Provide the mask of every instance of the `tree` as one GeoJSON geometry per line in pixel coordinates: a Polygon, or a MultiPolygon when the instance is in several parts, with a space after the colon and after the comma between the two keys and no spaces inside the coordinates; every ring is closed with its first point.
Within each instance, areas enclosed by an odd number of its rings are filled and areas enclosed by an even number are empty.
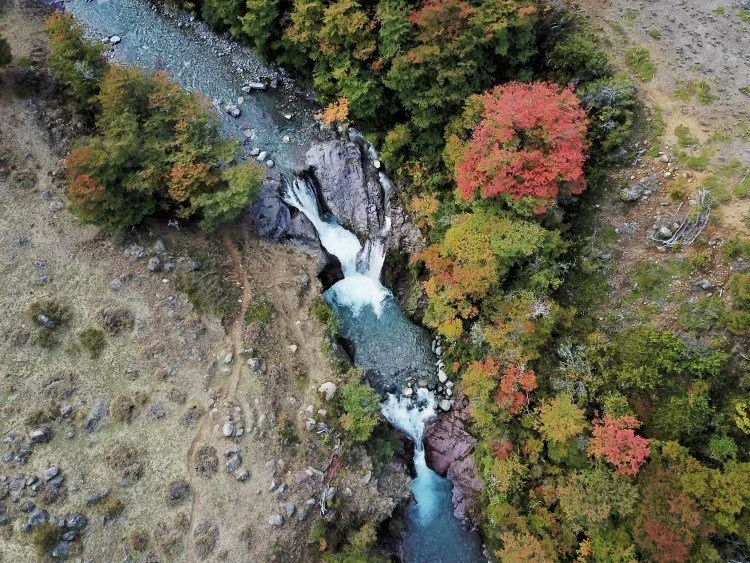
{"type": "Polygon", "coordinates": [[[589,447],[589,453],[597,459],[603,459],[616,467],[616,474],[625,475],[636,475],[650,453],[649,446],[649,440],[635,434],[634,429],[640,428],[640,422],[634,417],[627,416],[614,419],[606,414],[604,419],[595,421],[592,437],[589,447]]]}
{"type": "Polygon", "coordinates": [[[244,0],[203,0],[202,12],[201,13],[203,18],[210,26],[220,29],[228,29],[235,35],[240,29],[240,16],[242,15],[244,6],[244,0]]]}
{"type": "Polygon", "coordinates": [[[573,403],[570,396],[566,393],[562,393],[549,400],[545,400],[539,409],[539,431],[546,440],[563,443],[578,435],[588,426],[585,417],[583,410],[573,403]]]}
{"type": "Polygon", "coordinates": [[[1,68],[9,64],[12,60],[12,55],[10,46],[7,40],[0,34],[0,68],[1,68]]]}
{"type": "Polygon", "coordinates": [[[50,38],[49,47],[49,65],[56,77],[67,86],[72,96],[81,104],[89,104],[97,93],[99,82],[107,68],[107,64],[102,57],[103,47],[100,43],[91,43],[83,37],[83,30],[70,14],[57,11],[50,16],[45,25],[45,29],[50,38]]]}
{"type": "Polygon", "coordinates": [[[552,563],[558,559],[554,555],[554,552],[546,542],[542,542],[530,533],[511,533],[509,532],[502,535],[503,548],[496,555],[502,563],[552,563]]]}
{"type": "Polygon", "coordinates": [[[563,248],[559,235],[532,223],[512,220],[505,215],[489,210],[484,210],[471,214],[461,214],[454,219],[442,242],[429,247],[415,258],[423,260],[432,275],[424,286],[430,300],[423,321],[447,338],[456,339],[462,332],[461,319],[470,319],[477,316],[479,302],[486,297],[488,292],[502,282],[511,269],[533,258],[536,266],[532,281],[543,276],[563,248]]]}
{"type": "Polygon", "coordinates": [[[263,59],[267,59],[274,39],[278,40],[280,30],[276,23],[279,16],[280,0],[246,0],[246,9],[244,14],[239,18],[242,34],[247,37],[255,53],[263,59]]]}
{"type": "Polygon", "coordinates": [[[355,441],[364,442],[368,440],[378,422],[380,409],[379,397],[371,387],[358,381],[351,381],[344,385],[341,391],[342,405],[345,412],[340,419],[343,428],[349,432],[355,441]]]}
{"type": "Polygon", "coordinates": [[[100,110],[97,120],[97,136],[78,141],[66,162],[71,209],[81,220],[114,229],[136,224],[160,207],[185,218],[198,216],[204,229],[213,230],[221,223],[236,218],[256,192],[264,174],[258,165],[247,163],[233,168],[222,164],[232,160],[237,152],[237,144],[221,139],[215,118],[209,114],[206,102],[196,95],[187,93],[163,74],[147,74],[137,69],[111,66],[100,83],[98,99],[100,110]]]}
{"type": "Polygon", "coordinates": [[[545,212],[555,203],[561,191],[568,194],[580,194],[585,188],[583,167],[586,157],[586,136],[587,122],[585,114],[572,90],[548,83],[522,83],[512,82],[481,94],[482,114],[471,135],[471,139],[463,145],[462,154],[455,167],[455,176],[459,191],[464,199],[469,200],[478,192],[484,198],[498,197],[516,211],[525,214],[545,212]]]}
{"type": "Polygon", "coordinates": [[[576,533],[582,531],[593,531],[612,516],[626,517],[632,513],[638,497],[637,487],[623,478],[613,474],[610,470],[603,466],[599,466],[594,469],[575,472],[561,480],[562,485],[558,490],[560,507],[563,517],[576,533]]]}

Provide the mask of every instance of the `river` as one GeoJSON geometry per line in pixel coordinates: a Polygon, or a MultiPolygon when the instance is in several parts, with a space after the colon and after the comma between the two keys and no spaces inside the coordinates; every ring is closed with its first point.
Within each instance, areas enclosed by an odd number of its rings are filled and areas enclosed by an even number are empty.
{"type": "Polygon", "coordinates": [[[312,142],[318,125],[312,116],[319,107],[279,69],[259,62],[248,49],[213,34],[207,27],[184,14],[160,13],[143,0],[68,0],[63,6],[85,26],[92,39],[107,40],[117,35],[112,55],[113,61],[165,72],[190,91],[199,92],[214,103],[220,116],[223,135],[241,140],[247,156],[254,148],[267,153],[263,161],[271,160],[287,180],[286,203],[304,213],[314,226],[324,248],[341,262],[344,277],[325,292],[326,300],[342,319],[342,335],[354,344],[356,364],[366,369],[370,383],[385,397],[383,415],[415,443],[415,478],[411,484],[415,501],[405,512],[406,528],[402,535],[403,560],[407,563],[483,562],[481,543],[477,535],[465,530],[453,516],[450,482],[436,474],[426,465],[422,439],[425,422],[436,415],[436,399],[428,389],[419,387],[411,398],[401,395],[404,381],[415,380],[426,372],[436,372],[436,356],[431,350],[429,333],[407,320],[393,295],[380,282],[387,231],[361,244],[357,236],[340,226],[333,217],[320,215],[314,186],[304,178],[295,177],[291,171],[304,162],[304,155],[312,142]],[[242,91],[243,84],[275,80],[279,89],[242,91]],[[241,112],[237,118],[226,115],[226,103],[235,104],[241,112]]]}

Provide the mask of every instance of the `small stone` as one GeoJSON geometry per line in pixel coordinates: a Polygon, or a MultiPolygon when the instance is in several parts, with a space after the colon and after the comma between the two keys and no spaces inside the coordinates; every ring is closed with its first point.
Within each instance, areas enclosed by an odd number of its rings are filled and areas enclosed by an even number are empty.
{"type": "Polygon", "coordinates": [[[439,402],[439,406],[442,411],[447,412],[451,409],[451,402],[448,400],[444,399],[439,402]]]}
{"type": "Polygon", "coordinates": [[[261,151],[256,157],[259,162],[265,161],[267,159],[268,155],[267,151],[263,150],[265,151],[261,151]]]}
{"type": "Polygon", "coordinates": [[[87,506],[92,506],[99,503],[102,499],[102,495],[98,492],[94,492],[88,496],[85,502],[87,506]]]}
{"type": "Polygon", "coordinates": [[[158,239],[155,243],[154,246],[154,250],[157,252],[166,252],[166,246],[162,239],[158,239]]]}
{"type": "Polygon", "coordinates": [[[202,266],[201,262],[200,262],[196,260],[188,260],[186,264],[185,269],[188,271],[197,271],[202,270],[203,266],[202,266]]]}
{"type": "Polygon", "coordinates": [[[42,443],[49,442],[52,438],[52,432],[50,428],[46,426],[42,426],[29,432],[29,438],[32,443],[42,443]]]}
{"type": "Polygon", "coordinates": [[[119,44],[121,41],[121,37],[117,35],[114,35],[109,38],[109,42],[114,45],[119,44]]]}
{"type": "Polygon", "coordinates": [[[660,157],[660,161],[664,163],[668,163],[669,162],[669,158],[666,154],[662,154],[660,157]]]}
{"type": "Polygon", "coordinates": [[[261,91],[266,90],[267,86],[261,82],[250,82],[242,86],[242,92],[249,93],[253,91],[261,91]]]}
{"type": "Polygon", "coordinates": [[[446,383],[448,378],[446,372],[445,374],[444,370],[440,369],[438,372],[438,379],[440,382],[441,383],[446,383]]]}
{"type": "Polygon", "coordinates": [[[266,161],[266,165],[268,168],[272,168],[276,165],[275,164],[274,160],[270,159],[266,161]]]}
{"type": "Polygon", "coordinates": [[[228,438],[233,436],[235,430],[234,426],[230,421],[226,421],[228,422],[225,422],[222,428],[222,432],[223,436],[228,438]]]}
{"type": "Polygon", "coordinates": [[[310,431],[314,430],[316,423],[316,421],[312,418],[308,418],[306,421],[306,427],[308,431],[310,431]]]}
{"type": "Polygon", "coordinates": [[[269,518],[268,522],[273,526],[274,526],[278,527],[283,525],[284,521],[283,516],[280,514],[274,514],[269,518]]]}
{"type": "Polygon", "coordinates": [[[123,287],[122,283],[118,280],[113,280],[109,283],[109,287],[111,290],[118,291],[123,287]]]}
{"type": "Polygon", "coordinates": [[[292,353],[296,353],[296,352],[298,348],[296,344],[292,344],[288,346],[288,347],[291,352],[292,353]]]}
{"type": "Polygon", "coordinates": [[[291,120],[292,116],[292,114],[287,113],[285,114],[284,115],[285,119],[290,120],[291,120]]]}
{"type": "Polygon", "coordinates": [[[411,397],[413,393],[413,391],[411,387],[405,387],[402,391],[402,395],[406,397],[411,397]]]}
{"type": "Polygon", "coordinates": [[[250,358],[247,360],[247,364],[253,372],[258,372],[260,368],[260,360],[257,358],[250,358]]]}
{"type": "Polygon", "coordinates": [[[38,526],[46,523],[49,519],[49,514],[47,510],[43,509],[35,509],[30,515],[28,519],[28,523],[32,526],[38,526]]]}
{"type": "Polygon", "coordinates": [[[436,346],[435,353],[438,357],[442,356],[443,352],[441,346],[437,345],[439,346],[436,346]]]}
{"type": "Polygon", "coordinates": [[[247,468],[243,467],[241,467],[235,474],[235,476],[236,480],[241,481],[243,482],[248,480],[250,476],[250,474],[247,468]]]}
{"type": "Polygon", "coordinates": [[[59,200],[50,203],[48,207],[49,211],[54,212],[58,212],[62,210],[65,207],[63,202],[59,200]]]}
{"type": "Polygon", "coordinates": [[[161,260],[157,257],[155,256],[150,258],[147,264],[147,267],[150,272],[158,272],[161,268],[161,260]]]}
{"type": "Polygon", "coordinates": [[[319,393],[324,394],[326,401],[329,401],[334,397],[337,387],[333,382],[325,382],[319,386],[318,391],[319,393]]]}
{"type": "Polygon", "coordinates": [[[56,545],[52,552],[53,557],[60,558],[64,558],[68,556],[69,552],[69,546],[68,542],[62,541],[56,545]]]}
{"type": "Polygon", "coordinates": [[[230,459],[226,464],[226,469],[227,473],[231,473],[240,467],[242,460],[241,456],[236,455],[230,459]]]}
{"type": "Polygon", "coordinates": [[[660,226],[662,227],[659,227],[656,234],[659,239],[663,240],[667,240],[671,238],[672,238],[673,234],[671,230],[665,226],[660,226]]]}
{"type": "Polygon", "coordinates": [[[241,111],[239,107],[235,104],[230,103],[226,103],[224,107],[225,112],[229,115],[234,118],[236,118],[240,117],[241,113],[241,111]]]}
{"type": "Polygon", "coordinates": [[[284,135],[282,138],[283,142],[285,143],[289,143],[291,139],[289,135],[284,135]]]}
{"type": "Polygon", "coordinates": [[[88,522],[87,517],[81,513],[77,513],[66,519],[66,526],[71,529],[78,530],[83,530],[86,526],[88,522]]]}
{"type": "Polygon", "coordinates": [[[45,469],[44,475],[45,481],[49,481],[56,477],[60,472],[59,468],[55,466],[53,466],[46,470],[45,469]]]}
{"type": "Polygon", "coordinates": [[[233,355],[232,353],[228,353],[225,355],[223,360],[225,364],[231,364],[233,360],[233,355]]]}
{"type": "Polygon", "coordinates": [[[295,502],[290,501],[286,503],[285,503],[284,507],[286,516],[287,518],[291,518],[294,514],[296,511],[296,507],[294,503],[295,502]]]}
{"type": "Polygon", "coordinates": [[[713,289],[713,284],[708,280],[706,279],[702,279],[695,282],[694,286],[706,291],[713,289]]]}
{"type": "Polygon", "coordinates": [[[260,150],[258,147],[254,147],[249,151],[249,155],[253,157],[255,157],[259,156],[261,151],[260,150]]]}
{"type": "Polygon", "coordinates": [[[376,160],[373,161],[373,165],[376,169],[380,169],[382,164],[381,165],[381,161],[376,159],[376,160]]]}

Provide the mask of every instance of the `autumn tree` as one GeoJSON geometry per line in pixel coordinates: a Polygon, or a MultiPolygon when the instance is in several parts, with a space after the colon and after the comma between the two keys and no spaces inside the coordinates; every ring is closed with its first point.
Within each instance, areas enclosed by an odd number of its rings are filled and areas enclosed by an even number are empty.
{"type": "Polygon", "coordinates": [[[99,85],[97,131],[94,137],[78,140],[66,162],[71,210],[83,220],[113,229],[136,224],[159,208],[171,211],[183,218],[197,217],[206,229],[213,230],[222,222],[234,219],[245,207],[265,174],[256,164],[247,163],[230,167],[221,165],[231,161],[237,153],[237,144],[221,139],[215,118],[209,114],[206,102],[197,96],[186,92],[163,74],[147,74],[137,69],[111,66],[99,85]]]}
{"type": "Polygon", "coordinates": [[[634,433],[640,426],[640,422],[634,417],[627,416],[615,418],[606,415],[602,420],[595,421],[592,437],[589,447],[589,453],[597,459],[602,459],[615,466],[617,474],[626,475],[636,475],[650,453],[649,446],[649,440],[634,433]]]}
{"type": "Polygon", "coordinates": [[[440,334],[454,341],[463,332],[462,319],[471,319],[478,315],[480,301],[486,297],[488,292],[502,282],[510,269],[530,261],[537,263],[530,284],[549,275],[550,264],[561,251],[563,246],[558,235],[535,224],[511,219],[504,215],[490,210],[458,215],[453,221],[442,242],[429,247],[416,258],[423,260],[431,275],[424,287],[430,300],[424,320],[427,325],[437,329],[440,334]]]}
{"type": "Polygon", "coordinates": [[[573,403],[568,393],[561,393],[551,399],[544,401],[538,410],[539,416],[539,431],[546,440],[557,442],[565,442],[579,434],[588,426],[585,417],[583,410],[573,403]]]}
{"type": "Polygon", "coordinates": [[[625,517],[632,513],[638,497],[637,487],[624,478],[614,475],[607,467],[599,466],[593,469],[577,471],[564,477],[558,490],[560,509],[562,516],[573,531],[578,532],[587,530],[592,532],[612,516],[625,517]]]}
{"type": "Polygon", "coordinates": [[[586,158],[586,115],[572,90],[548,83],[523,83],[513,82],[494,88],[466,104],[476,123],[468,139],[463,142],[455,132],[449,142],[448,152],[457,155],[455,162],[455,178],[461,195],[466,201],[478,194],[481,198],[498,198],[516,211],[523,214],[544,213],[556,202],[560,194],[580,194],[584,189],[583,165],[586,158]]]}
{"type": "Polygon", "coordinates": [[[412,123],[418,128],[426,129],[446,122],[452,112],[461,107],[466,97],[489,86],[498,68],[505,68],[527,60],[533,52],[533,27],[535,20],[535,9],[527,2],[480,3],[477,7],[463,0],[427,0],[407,15],[413,32],[407,35],[403,21],[403,13],[394,8],[390,13],[387,30],[381,38],[381,50],[391,65],[383,82],[395,92],[402,105],[409,111],[412,123]]]}
{"type": "Polygon", "coordinates": [[[73,18],[70,14],[57,11],[49,17],[45,25],[45,29],[50,38],[49,47],[49,65],[55,76],[67,86],[72,96],[81,104],[89,104],[98,91],[99,82],[107,68],[107,64],[102,57],[103,47],[100,43],[89,42],[83,35],[83,29],[73,18]]]}

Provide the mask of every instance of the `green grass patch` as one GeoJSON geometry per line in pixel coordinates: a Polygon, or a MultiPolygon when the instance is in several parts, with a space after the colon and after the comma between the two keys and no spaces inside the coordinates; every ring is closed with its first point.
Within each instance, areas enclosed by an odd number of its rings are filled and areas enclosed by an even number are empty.
{"type": "Polygon", "coordinates": [[[646,82],[650,81],[656,75],[656,67],[651,59],[650,52],[646,49],[642,47],[634,47],[627,50],[625,54],[626,64],[639,80],[646,82]]]}
{"type": "Polygon", "coordinates": [[[745,23],[750,23],[750,10],[744,8],[740,8],[738,11],[738,15],[741,21],[745,23]]]}
{"type": "Polygon", "coordinates": [[[174,278],[176,288],[186,294],[187,298],[199,314],[211,314],[222,319],[226,318],[239,312],[239,305],[240,293],[233,280],[224,274],[220,267],[211,263],[206,263],[202,269],[193,271],[180,271],[174,278]]]}
{"type": "Polygon", "coordinates": [[[654,298],[665,297],[671,280],[671,275],[668,269],[659,264],[650,262],[641,262],[634,270],[631,276],[631,281],[634,286],[633,294],[637,297],[654,298]]]}
{"type": "Polygon", "coordinates": [[[340,319],[336,313],[322,298],[318,298],[313,306],[312,311],[315,317],[325,326],[327,335],[332,338],[336,336],[339,332],[341,327],[341,323],[340,319]]]}
{"type": "Polygon", "coordinates": [[[656,40],[660,40],[662,37],[662,33],[660,29],[656,28],[650,28],[647,32],[649,36],[656,40]]]}
{"type": "Polygon", "coordinates": [[[721,251],[727,258],[734,259],[741,257],[744,259],[750,257],[750,239],[742,238],[738,236],[735,236],[726,243],[721,249],[721,251]]]}
{"type": "Polygon", "coordinates": [[[92,359],[98,359],[101,355],[106,343],[104,332],[98,328],[93,327],[86,329],[79,334],[79,342],[82,347],[86,349],[92,359]]]}
{"type": "Polygon", "coordinates": [[[248,308],[245,314],[245,322],[248,324],[254,323],[267,324],[272,318],[274,311],[273,305],[264,294],[258,294],[248,308]]]}
{"type": "Polygon", "coordinates": [[[715,14],[720,15],[725,15],[726,11],[725,7],[721,6],[718,6],[714,11],[715,14]]]}
{"type": "Polygon", "coordinates": [[[61,538],[61,530],[57,525],[47,522],[34,528],[30,538],[31,544],[39,557],[49,556],[61,538]]]}
{"type": "Polygon", "coordinates": [[[639,13],[639,10],[631,8],[627,10],[623,16],[623,19],[628,27],[632,27],[635,25],[637,17],[639,13]]]}
{"type": "Polygon", "coordinates": [[[699,141],[696,137],[694,137],[687,126],[683,125],[679,125],[675,128],[674,133],[677,138],[679,146],[684,148],[697,145],[699,141]]]}
{"type": "Polygon", "coordinates": [[[711,147],[704,147],[698,151],[675,150],[677,162],[692,170],[701,171],[706,169],[715,152],[711,147]]]}
{"type": "Polygon", "coordinates": [[[35,337],[35,343],[45,348],[52,348],[59,344],[58,331],[69,324],[72,315],[69,308],[65,305],[53,300],[45,300],[32,303],[29,308],[28,315],[37,330],[35,337]]]}
{"type": "Polygon", "coordinates": [[[694,84],[696,100],[703,105],[708,105],[717,99],[717,96],[710,93],[710,85],[705,81],[699,81],[694,84]]]}
{"type": "Polygon", "coordinates": [[[722,317],[724,313],[724,307],[723,300],[718,296],[711,296],[702,298],[694,302],[687,301],[680,305],[677,312],[677,318],[680,325],[684,331],[694,334],[703,331],[709,330],[715,327],[722,317]]]}
{"type": "Polygon", "coordinates": [[[738,126],[738,131],[737,135],[739,139],[746,140],[750,139],[750,124],[744,122],[740,122],[738,126]]]}

